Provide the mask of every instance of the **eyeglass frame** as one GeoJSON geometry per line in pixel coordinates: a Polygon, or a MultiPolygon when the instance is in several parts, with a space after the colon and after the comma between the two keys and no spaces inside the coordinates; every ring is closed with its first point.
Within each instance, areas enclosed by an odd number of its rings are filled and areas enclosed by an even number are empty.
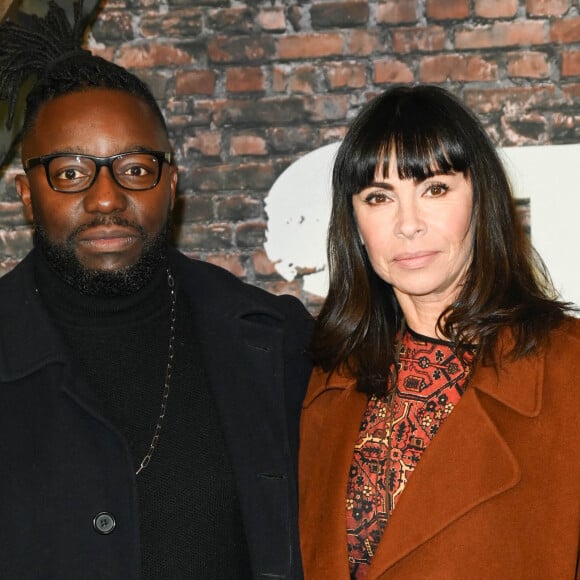
{"type": "Polygon", "coordinates": [[[67,194],[72,194],[81,193],[91,188],[97,179],[102,167],[107,167],[112,178],[117,185],[128,191],[146,191],[155,188],[158,184],[161,178],[164,162],[170,165],[172,161],[172,153],[168,152],[149,150],[136,150],[132,151],[119,153],[111,156],[101,157],[71,152],[72,153],[56,153],[28,159],[23,162],[25,173],[38,166],[42,165],[45,170],[47,182],[52,189],[57,192],[67,194]],[[62,157],[80,157],[91,160],[95,163],[95,172],[92,179],[88,185],[79,190],[69,191],[58,189],[52,182],[49,171],[49,165],[52,160],[62,157]],[[113,170],[113,164],[117,159],[134,154],[140,154],[151,155],[156,158],[159,164],[157,177],[152,185],[146,188],[128,188],[119,182],[113,170]]]}

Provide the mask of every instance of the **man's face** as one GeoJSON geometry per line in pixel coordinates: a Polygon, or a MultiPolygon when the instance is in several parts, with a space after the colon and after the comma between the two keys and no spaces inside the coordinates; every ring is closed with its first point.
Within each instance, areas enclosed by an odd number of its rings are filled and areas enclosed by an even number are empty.
{"type": "MultiPolygon", "coordinates": [[[[53,190],[48,182],[44,167],[37,166],[16,177],[16,186],[24,204],[26,215],[35,224],[35,244],[42,249],[51,263],[67,281],[78,287],[77,278],[101,279],[97,289],[85,288],[86,293],[101,293],[103,284],[136,275],[145,262],[158,261],[150,254],[164,251],[169,217],[173,206],[177,180],[177,169],[163,162],[161,176],[156,186],[145,191],[132,191],[117,184],[106,166],[99,169],[96,180],[90,188],[78,193],[64,193],[53,190]]],[[[24,138],[22,146],[22,160],[58,153],[73,153],[104,157],[138,150],[169,151],[168,139],[156,116],[144,101],[125,92],[98,88],[93,88],[55,98],[43,106],[33,127],[24,138]]],[[[130,288],[109,293],[126,293],[146,282],[137,280],[130,288]]],[[[67,169],[66,179],[76,174],[67,169]]]]}

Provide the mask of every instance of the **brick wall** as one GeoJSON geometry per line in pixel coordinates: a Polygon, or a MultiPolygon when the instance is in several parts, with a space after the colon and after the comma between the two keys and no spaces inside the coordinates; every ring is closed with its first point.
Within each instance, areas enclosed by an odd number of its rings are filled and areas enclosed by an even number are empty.
{"type": "MultiPolygon", "coordinates": [[[[393,82],[431,82],[453,89],[480,116],[494,141],[501,146],[577,142],[580,138],[580,8],[578,0],[353,0],[338,1],[222,0],[107,0],[94,25],[90,45],[95,52],[133,70],[151,85],[166,113],[180,168],[177,244],[186,253],[224,266],[239,276],[277,293],[291,291],[316,307],[311,297],[303,296],[300,280],[287,284],[275,272],[263,250],[266,228],[263,199],[278,175],[295,159],[314,148],[339,140],[363,102],[393,82]]],[[[0,181],[0,273],[8,271],[30,248],[30,230],[23,221],[12,178],[19,164],[15,163],[4,172],[0,181]]]]}

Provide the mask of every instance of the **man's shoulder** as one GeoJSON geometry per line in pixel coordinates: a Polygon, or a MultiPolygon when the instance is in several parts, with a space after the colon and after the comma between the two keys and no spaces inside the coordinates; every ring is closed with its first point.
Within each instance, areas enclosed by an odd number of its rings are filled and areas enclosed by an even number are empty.
{"type": "Polygon", "coordinates": [[[20,292],[26,287],[33,286],[33,276],[32,253],[31,252],[11,270],[2,276],[0,278],[0,294],[4,294],[16,291],[20,292]]]}
{"type": "Polygon", "coordinates": [[[296,297],[288,295],[275,295],[259,287],[243,281],[227,270],[219,266],[189,257],[179,251],[173,250],[170,254],[170,261],[177,269],[177,274],[182,278],[182,282],[187,292],[195,298],[202,300],[208,304],[221,305],[231,307],[238,306],[250,311],[255,310],[284,316],[290,313],[294,316],[299,315],[307,319],[311,318],[303,305],[296,297]]]}

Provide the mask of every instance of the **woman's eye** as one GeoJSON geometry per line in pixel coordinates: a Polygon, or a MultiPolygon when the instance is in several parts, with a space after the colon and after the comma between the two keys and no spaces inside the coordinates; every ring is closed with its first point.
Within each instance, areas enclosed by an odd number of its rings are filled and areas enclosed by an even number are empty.
{"type": "Polygon", "coordinates": [[[447,192],[449,188],[446,184],[440,183],[434,183],[429,185],[427,189],[427,193],[433,197],[438,197],[443,195],[447,192]]]}
{"type": "Polygon", "coordinates": [[[364,196],[364,202],[370,205],[376,205],[388,201],[388,197],[384,192],[378,191],[372,191],[364,196]]]}

